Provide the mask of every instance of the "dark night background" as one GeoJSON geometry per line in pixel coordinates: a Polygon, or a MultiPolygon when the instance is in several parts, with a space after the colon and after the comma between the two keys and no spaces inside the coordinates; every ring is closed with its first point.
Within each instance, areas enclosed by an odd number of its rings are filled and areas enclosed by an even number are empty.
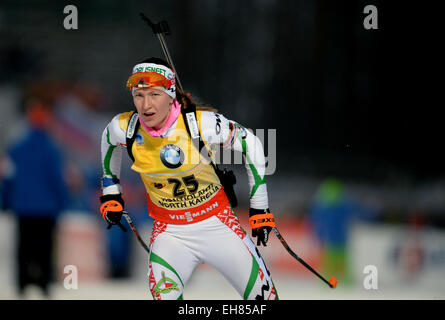
{"type": "Polygon", "coordinates": [[[372,181],[385,181],[389,175],[401,175],[415,181],[444,176],[443,159],[440,155],[440,120],[434,115],[440,104],[435,98],[439,91],[437,82],[431,78],[437,68],[435,60],[438,41],[435,16],[439,10],[430,4],[372,1],[378,8],[378,30],[364,30],[363,25],[365,1],[262,1],[161,1],[133,2],[113,1],[73,2],[79,8],[79,30],[65,31],[62,26],[62,13],[65,3],[3,1],[0,34],[1,82],[20,86],[36,77],[57,79],[61,81],[93,83],[104,90],[104,111],[124,111],[129,102],[123,84],[132,65],[147,56],[163,56],[157,40],[139,18],[138,11],[144,11],[153,21],[168,20],[172,33],[167,40],[179,75],[186,89],[202,101],[216,107],[224,114],[251,128],[277,128],[280,170],[296,170],[315,175],[335,174],[372,181]]]}
{"type": "MultiPolygon", "coordinates": [[[[67,157],[73,164],[91,168],[99,162],[99,138],[104,126],[116,113],[132,110],[132,103],[125,82],[133,65],[149,56],[164,56],[158,40],[138,15],[141,11],[154,21],[168,20],[171,32],[166,40],[182,84],[198,101],[216,108],[227,117],[253,129],[276,129],[277,145],[276,172],[269,179],[278,179],[273,190],[283,198],[271,194],[275,206],[300,207],[292,199],[297,191],[293,190],[304,177],[316,181],[335,175],[348,183],[367,185],[382,194],[378,198],[390,197],[385,206],[390,206],[395,199],[409,211],[423,201],[417,196],[420,192],[426,197],[437,217],[442,217],[443,192],[445,185],[444,159],[442,149],[441,86],[443,82],[439,74],[440,10],[432,1],[419,3],[383,1],[319,1],[263,0],[249,1],[196,0],[192,1],[75,1],[70,3],[46,1],[3,1],[0,7],[0,87],[24,93],[33,85],[43,83],[45,94],[56,96],[58,91],[76,93],[85,100],[91,122],[77,123],[71,112],[61,107],[59,114],[88,132],[89,136],[78,149],[68,147],[67,157]],[[63,26],[63,7],[72,3],[78,7],[79,29],[67,31],[63,26]],[[365,30],[363,8],[370,3],[378,8],[378,30],[365,30]]],[[[3,149],[10,143],[9,134],[14,128],[10,112],[5,112],[2,120],[0,145],[3,149]]],[[[308,202],[314,187],[301,185],[303,204],[308,202]]],[[[245,174],[241,168],[240,179],[245,174]]]]}

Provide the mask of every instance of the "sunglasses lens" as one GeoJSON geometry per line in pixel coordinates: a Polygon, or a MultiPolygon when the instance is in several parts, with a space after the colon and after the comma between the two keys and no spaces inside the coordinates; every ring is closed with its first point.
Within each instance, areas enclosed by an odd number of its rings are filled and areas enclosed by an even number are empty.
{"type": "Polygon", "coordinates": [[[130,89],[134,87],[148,87],[161,86],[167,89],[174,83],[158,73],[152,72],[139,72],[130,76],[127,82],[127,88],[130,89]]]}

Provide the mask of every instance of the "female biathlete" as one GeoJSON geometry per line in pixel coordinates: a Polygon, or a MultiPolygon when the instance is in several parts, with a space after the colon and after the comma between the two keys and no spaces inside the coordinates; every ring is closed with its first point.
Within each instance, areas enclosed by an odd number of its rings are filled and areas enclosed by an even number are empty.
{"type": "MultiPolygon", "coordinates": [[[[201,106],[196,107],[196,120],[183,116],[183,111],[196,106],[191,98],[175,87],[175,74],[167,62],[158,58],[150,58],[134,66],[132,73],[127,82],[127,87],[131,92],[140,122],[131,151],[134,161],[131,168],[140,174],[147,191],[148,213],[155,220],[150,241],[150,254],[148,264],[149,288],[154,299],[183,299],[183,290],[198,263],[208,263],[225,277],[244,299],[270,300],[279,298],[269,272],[254,243],[242,228],[213,165],[208,158],[202,156],[192,139],[200,135],[210,154],[219,147],[228,148],[242,152],[245,160],[250,190],[250,205],[249,214],[253,237],[257,237],[257,245],[266,245],[270,231],[274,225],[273,215],[269,211],[267,190],[265,180],[265,159],[262,144],[254,134],[239,124],[201,106]]],[[[101,205],[102,216],[110,225],[119,224],[125,207],[119,179],[122,155],[122,150],[127,147],[126,132],[134,112],[127,112],[116,115],[103,131],[101,146],[103,171],[101,205]]]]}

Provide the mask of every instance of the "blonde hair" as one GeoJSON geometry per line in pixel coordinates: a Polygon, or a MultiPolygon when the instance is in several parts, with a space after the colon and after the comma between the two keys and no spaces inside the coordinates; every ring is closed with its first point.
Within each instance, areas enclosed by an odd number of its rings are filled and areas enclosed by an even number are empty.
{"type": "MultiPolygon", "coordinates": [[[[178,87],[176,87],[176,99],[181,105],[183,109],[187,109],[189,106],[194,104],[196,106],[196,110],[207,111],[215,112],[219,111],[217,109],[210,106],[203,105],[202,103],[197,103],[191,98],[190,94],[186,94],[178,87]]],[[[168,62],[160,58],[154,57],[153,57],[146,59],[139,63],[154,63],[158,64],[163,65],[173,70],[173,69],[169,64],[168,62]]]]}
{"type": "Polygon", "coordinates": [[[202,104],[196,103],[190,95],[186,94],[184,94],[178,87],[176,90],[176,98],[177,100],[185,110],[191,105],[193,104],[196,106],[196,110],[216,112],[218,111],[217,109],[210,106],[207,106],[202,104]]]}

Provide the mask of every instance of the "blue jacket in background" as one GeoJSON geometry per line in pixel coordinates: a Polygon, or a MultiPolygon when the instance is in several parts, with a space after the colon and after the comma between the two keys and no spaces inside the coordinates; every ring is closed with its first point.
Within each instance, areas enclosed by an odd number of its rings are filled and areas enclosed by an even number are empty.
{"type": "Polygon", "coordinates": [[[56,218],[59,213],[64,209],[68,199],[67,187],[63,178],[62,163],[59,152],[55,145],[47,134],[41,130],[31,129],[29,133],[19,142],[10,149],[8,154],[14,168],[12,176],[6,178],[3,182],[2,190],[3,208],[11,210],[20,217],[51,217],[56,218]]]}

